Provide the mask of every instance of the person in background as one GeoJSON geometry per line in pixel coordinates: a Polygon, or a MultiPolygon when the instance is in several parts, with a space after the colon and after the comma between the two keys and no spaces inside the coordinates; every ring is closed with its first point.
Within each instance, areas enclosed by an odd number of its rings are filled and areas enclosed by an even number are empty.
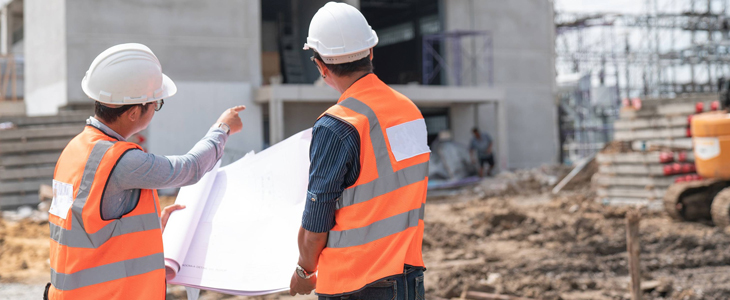
{"type": "MultiPolygon", "coordinates": [[[[174,95],[177,89],[172,80],[162,73],[160,62],[149,48],[143,45],[131,43],[114,46],[101,53],[92,63],[81,83],[84,93],[94,100],[95,115],[89,118],[83,131],[68,143],[57,162],[53,182],[53,200],[49,211],[51,283],[46,286],[44,299],[92,299],[115,300],[139,299],[164,300],[166,293],[162,232],[172,211],[185,208],[177,204],[161,209],[156,189],[179,187],[196,183],[206,173],[212,169],[221,157],[229,135],[241,131],[243,124],[238,114],[245,106],[237,106],[226,110],[198,143],[187,154],[179,156],[161,156],[145,152],[140,146],[125,140],[148,127],[156,112],[163,108],[164,100],[174,95]]],[[[181,123],[195,116],[179,116],[181,123]]]]}
{"type": "Polygon", "coordinates": [[[470,150],[472,158],[472,162],[476,164],[478,160],[479,177],[484,177],[485,175],[484,168],[487,163],[489,166],[486,172],[486,176],[491,176],[493,168],[495,164],[493,153],[493,144],[491,136],[486,133],[480,133],[479,129],[475,127],[472,131],[474,135],[470,144],[470,150]]]}

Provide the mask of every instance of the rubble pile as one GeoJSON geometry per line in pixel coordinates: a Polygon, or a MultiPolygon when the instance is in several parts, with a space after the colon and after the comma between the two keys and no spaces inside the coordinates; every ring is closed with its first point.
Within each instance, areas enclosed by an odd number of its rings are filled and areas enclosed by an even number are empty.
{"type": "MultiPolygon", "coordinates": [[[[442,299],[459,298],[465,289],[538,299],[629,299],[628,288],[629,281],[626,247],[625,214],[631,208],[624,206],[605,206],[594,201],[594,196],[585,190],[561,193],[558,197],[544,193],[525,193],[513,196],[483,198],[478,195],[463,195],[465,202],[435,204],[426,208],[427,221],[424,242],[424,255],[430,270],[425,274],[429,294],[442,299]]],[[[719,229],[697,223],[674,223],[661,212],[643,209],[641,228],[641,264],[645,299],[730,299],[730,236],[719,229]]]]}

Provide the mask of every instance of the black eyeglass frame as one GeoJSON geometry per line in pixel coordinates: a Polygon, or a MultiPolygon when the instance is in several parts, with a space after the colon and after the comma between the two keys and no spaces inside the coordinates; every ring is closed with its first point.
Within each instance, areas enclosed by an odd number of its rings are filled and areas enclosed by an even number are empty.
{"type": "Polygon", "coordinates": [[[319,69],[319,65],[317,64],[316,60],[320,59],[318,58],[317,57],[313,55],[313,56],[310,57],[310,59],[315,66],[319,69]]]}
{"type": "Polygon", "coordinates": [[[162,99],[155,101],[149,103],[151,104],[155,104],[154,110],[157,112],[159,112],[162,108],[164,105],[164,99],[162,99]]]}

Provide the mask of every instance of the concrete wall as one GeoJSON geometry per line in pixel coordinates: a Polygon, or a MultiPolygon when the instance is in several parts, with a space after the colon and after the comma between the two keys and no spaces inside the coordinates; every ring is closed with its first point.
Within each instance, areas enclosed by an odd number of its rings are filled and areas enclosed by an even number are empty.
{"type": "MultiPolygon", "coordinates": [[[[554,31],[552,7],[552,1],[540,0],[443,0],[445,28],[449,31],[460,30],[470,30],[491,31],[493,38],[494,60],[494,86],[505,89],[508,124],[508,141],[510,156],[509,168],[527,168],[557,162],[558,152],[557,112],[553,97],[555,77],[554,68],[554,31]]],[[[479,108],[480,127],[494,135],[493,109],[486,105],[479,108]]],[[[476,77],[477,85],[488,85],[487,73],[476,77]]],[[[473,78],[466,78],[465,82],[470,82],[473,78]]]]}
{"type": "Polygon", "coordinates": [[[211,0],[207,1],[173,0],[25,0],[26,16],[25,48],[26,64],[26,100],[29,114],[56,114],[59,105],[93,103],[82,91],[80,83],[92,60],[104,50],[116,44],[134,42],[149,46],[161,62],[163,70],[179,86],[178,94],[167,100],[164,109],[158,113],[150,126],[148,147],[150,151],[161,154],[183,154],[197,142],[225,109],[235,105],[246,104],[248,108],[242,115],[246,131],[231,138],[226,148],[227,159],[239,157],[251,150],[262,150],[262,115],[260,106],[252,102],[252,89],[261,85],[261,16],[259,0],[211,0]]]}
{"type": "Polygon", "coordinates": [[[450,115],[449,117],[452,136],[454,141],[460,144],[468,147],[473,136],[474,135],[470,132],[475,125],[475,117],[474,110],[475,106],[472,104],[452,104],[449,111],[450,115]]]}
{"type": "Polygon", "coordinates": [[[175,81],[248,82],[255,86],[261,84],[260,2],[256,0],[215,0],[205,1],[183,0],[147,0],[143,1],[111,0],[76,0],[67,2],[68,78],[69,102],[90,102],[80,89],[80,82],[93,59],[104,50],[119,43],[134,42],[142,43],[150,47],[160,60],[165,73],[175,81]]]}
{"type": "Polygon", "coordinates": [[[22,116],[26,115],[26,108],[24,103],[20,101],[0,101],[0,117],[13,116],[22,116]]]}
{"type": "Polygon", "coordinates": [[[178,94],[166,101],[162,110],[156,113],[149,127],[149,152],[161,155],[178,155],[186,153],[199,139],[203,137],[225,109],[238,105],[247,105],[246,110],[240,113],[243,124],[243,131],[230,137],[225,148],[224,165],[240,158],[248,151],[260,151],[262,147],[263,136],[261,107],[253,102],[253,90],[250,84],[238,82],[219,83],[201,82],[177,81],[178,94]]]}
{"type": "Polygon", "coordinates": [[[66,0],[24,0],[24,41],[25,95],[26,111],[28,115],[52,115],[57,113],[58,107],[67,104],[67,88],[66,81],[67,77],[66,46],[66,20],[65,16],[66,0]]]}

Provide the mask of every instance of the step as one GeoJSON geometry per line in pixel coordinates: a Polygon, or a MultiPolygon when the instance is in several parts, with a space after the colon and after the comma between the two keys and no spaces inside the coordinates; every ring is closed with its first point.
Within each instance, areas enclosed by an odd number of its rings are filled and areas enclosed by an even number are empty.
{"type": "Polygon", "coordinates": [[[649,128],[676,127],[685,127],[689,125],[687,117],[676,116],[674,117],[660,117],[652,118],[616,120],[613,125],[614,129],[617,130],[644,129],[649,128]]]}
{"type": "Polygon", "coordinates": [[[71,123],[84,124],[86,119],[93,115],[93,112],[83,111],[71,111],[67,112],[64,112],[54,116],[30,117],[0,117],[0,123],[5,122],[11,122],[19,127],[35,125],[43,125],[56,124],[71,123]]]}
{"type": "Polygon", "coordinates": [[[0,209],[10,209],[15,208],[20,206],[29,205],[35,207],[40,202],[38,194],[32,193],[33,194],[17,195],[0,195],[0,209]]]}
{"type": "Polygon", "coordinates": [[[658,164],[644,165],[632,165],[628,164],[626,165],[607,165],[599,166],[599,173],[603,174],[624,175],[643,175],[664,176],[664,169],[663,165],[658,164]]]}
{"type": "Polygon", "coordinates": [[[84,126],[79,124],[77,125],[45,126],[41,126],[7,130],[0,130],[0,141],[6,140],[25,139],[40,138],[63,137],[73,137],[83,131],[84,126]]]}
{"type": "Polygon", "coordinates": [[[6,142],[0,143],[0,154],[4,155],[11,153],[18,153],[38,151],[47,151],[60,150],[64,149],[71,139],[70,137],[66,139],[52,140],[48,140],[25,142],[6,142]]]}
{"type": "Polygon", "coordinates": [[[658,199],[662,199],[662,198],[666,192],[665,188],[646,189],[644,188],[618,187],[610,187],[608,188],[600,188],[596,190],[596,194],[600,197],[616,197],[635,198],[658,199]]]}
{"type": "Polygon", "coordinates": [[[618,153],[598,153],[596,156],[596,161],[600,164],[614,164],[619,163],[624,164],[631,163],[638,164],[654,164],[674,162],[689,162],[694,161],[693,152],[689,151],[663,152],[654,151],[649,152],[640,152],[618,153]]]}
{"type": "Polygon", "coordinates": [[[53,153],[33,154],[22,155],[6,156],[0,156],[0,166],[11,167],[47,164],[55,164],[60,156],[61,152],[59,151],[53,153]]]}
{"type": "Polygon", "coordinates": [[[643,198],[619,197],[597,197],[596,202],[606,205],[611,206],[622,206],[647,207],[651,211],[663,211],[664,209],[662,200],[643,198]]]}
{"type": "Polygon", "coordinates": [[[53,177],[55,169],[55,166],[51,166],[47,167],[30,167],[14,169],[7,169],[0,166],[0,180],[26,179],[37,178],[46,178],[53,177]]]}
{"type": "Polygon", "coordinates": [[[604,174],[595,174],[592,179],[592,183],[597,186],[606,187],[622,186],[645,187],[660,187],[664,188],[668,187],[674,183],[676,176],[658,177],[636,176],[612,176],[604,174]]]}
{"type": "Polygon", "coordinates": [[[619,141],[633,141],[637,140],[658,139],[672,139],[687,138],[687,127],[676,127],[674,128],[643,129],[634,130],[630,131],[616,131],[614,134],[614,140],[619,141]]]}
{"type": "Polygon", "coordinates": [[[50,177],[46,179],[37,179],[29,180],[14,182],[0,182],[0,194],[5,194],[27,192],[38,192],[41,184],[49,184],[52,182],[52,178],[50,177]]]}
{"type": "Polygon", "coordinates": [[[678,139],[669,140],[663,139],[655,139],[632,141],[632,149],[636,151],[650,151],[656,149],[665,149],[680,150],[691,151],[693,147],[692,146],[692,138],[680,138],[678,139]]]}

